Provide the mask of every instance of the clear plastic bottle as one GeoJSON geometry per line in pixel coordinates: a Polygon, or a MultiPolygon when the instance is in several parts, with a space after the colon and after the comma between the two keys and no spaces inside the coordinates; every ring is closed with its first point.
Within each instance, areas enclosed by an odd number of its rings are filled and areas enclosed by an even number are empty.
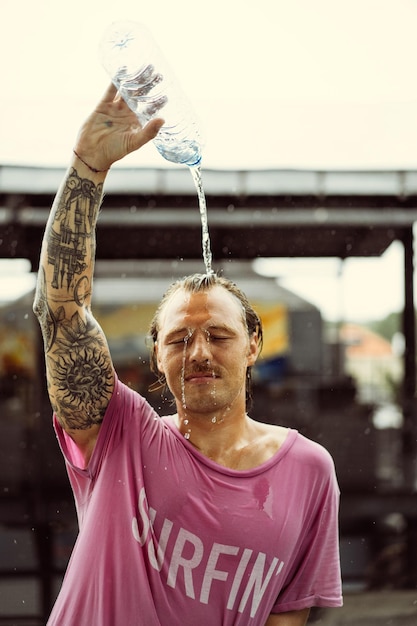
{"type": "Polygon", "coordinates": [[[134,111],[143,126],[151,119],[158,116],[163,117],[165,122],[154,141],[155,146],[163,157],[171,162],[193,166],[199,165],[202,157],[202,140],[195,114],[189,101],[180,87],[169,65],[148,29],[144,25],[129,21],[112,23],[103,36],[99,51],[102,64],[110,76],[112,81],[130,108],[134,111]]]}

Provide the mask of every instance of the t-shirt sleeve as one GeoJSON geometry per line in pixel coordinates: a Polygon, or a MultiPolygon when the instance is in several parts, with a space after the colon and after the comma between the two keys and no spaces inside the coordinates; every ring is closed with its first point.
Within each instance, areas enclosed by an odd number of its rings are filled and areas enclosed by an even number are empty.
{"type": "Polygon", "coordinates": [[[149,406],[144,398],[123,384],[116,377],[115,388],[104,417],[90,461],[86,464],[82,452],[74,441],[63,429],[54,415],[54,426],[61,450],[64,456],[72,486],[78,485],[81,478],[90,480],[96,476],[100,469],[104,459],[122,442],[125,430],[129,428],[129,433],[133,436],[132,430],[136,428],[140,431],[140,418],[149,413],[153,413],[153,409],[149,406]]]}
{"type": "Polygon", "coordinates": [[[339,540],[339,503],[340,493],[337,481],[332,458],[322,447],[316,446],[321,451],[320,468],[321,480],[315,482],[321,484],[314,495],[316,502],[314,514],[305,534],[301,539],[299,549],[293,563],[286,582],[271,613],[280,613],[314,607],[338,607],[343,605],[341,583],[339,540]]]}
{"type": "Polygon", "coordinates": [[[82,453],[74,441],[62,428],[55,417],[54,424],[61,449],[64,456],[68,475],[74,496],[80,528],[81,528],[92,492],[102,472],[113,455],[120,454],[126,458],[134,445],[136,457],[140,459],[141,445],[137,446],[132,442],[142,442],[145,435],[147,441],[154,435],[158,428],[160,420],[156,419],[156,414],[145,398],[119,381],[116,376],[116,385],[104,417],[91,458],[86,466],[82,453]]]}

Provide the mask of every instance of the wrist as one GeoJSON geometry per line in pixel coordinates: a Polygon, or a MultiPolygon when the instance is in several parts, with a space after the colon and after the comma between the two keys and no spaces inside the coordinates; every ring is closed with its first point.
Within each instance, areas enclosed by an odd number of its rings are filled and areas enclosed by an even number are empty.
{"type": "Polygon", "coordinates": [[[95,174],[103,174],[108,172],[110,168],[101,169],[97,167],[88,159],[85,159],[74,147],[73,152],[75,156],[83,165],[87,167],[87,169],[91,172],[95,174]]]}

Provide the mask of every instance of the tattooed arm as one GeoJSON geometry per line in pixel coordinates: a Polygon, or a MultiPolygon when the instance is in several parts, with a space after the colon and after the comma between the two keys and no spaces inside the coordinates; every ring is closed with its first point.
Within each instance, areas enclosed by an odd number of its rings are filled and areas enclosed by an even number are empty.
{"type": "Polygon", "coordinates": [[[46,228],[42,247],[34,309],[39,320],[44,340],[48,389],[52,406],[62,427],[68,432],[83,452],[86,459],[91,455],[101,422],[114,388],[114,372],[108,347],[104,334],[91,312],[91,298],[95,251],[95,227],[102,197],[102,190],[107,171],[113,163],[155,137],[163,121],[154,119],[142,129],[138,124],[137,118],[117,95],[115,88],[111,86],[93,113],[86,121],[80,132],[75,149],[80,158],[75,156],[55,199],[46,228]]]}

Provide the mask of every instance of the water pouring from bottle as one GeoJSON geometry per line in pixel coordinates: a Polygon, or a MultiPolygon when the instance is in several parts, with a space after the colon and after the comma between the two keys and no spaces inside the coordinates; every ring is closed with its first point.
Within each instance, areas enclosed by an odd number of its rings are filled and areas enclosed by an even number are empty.
{"type": "Polygon", "coordinates": [[[162,156],[169,161],[189,167],[197,191],[202,229],[202,243],[203,259],[207,274],[212,273],[212,257],[209,233],[206,202],[201,175],[202,141],[200,129],[194,112],[171,68],[148,29],[144,25],[130,21],[114,22],[106,31],[100,43],[100,57],[103,65],[120,94],[137,117],[142,126],[155,116],[162,114],[165,121],[153,143],[162,156]]]}

